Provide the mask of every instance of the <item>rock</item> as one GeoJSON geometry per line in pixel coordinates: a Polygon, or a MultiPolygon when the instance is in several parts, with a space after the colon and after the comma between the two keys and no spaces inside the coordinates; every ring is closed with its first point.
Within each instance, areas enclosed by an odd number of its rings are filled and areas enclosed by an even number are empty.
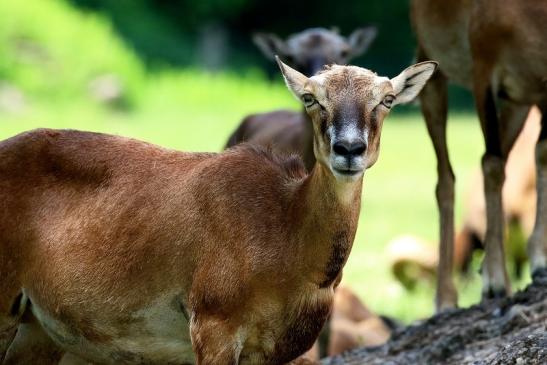
{"type": "Polygon", "coordinates": [[[393,334],[392,339],[383,346],[353,350],[335,357],[322,360],[323,365],[392,364],[444,364],[448,365],[519,364],[547,364],[547,276],[535,277],[534,283],[523,291],[517,292],[513,297],[490,300],[466,309],[459,309],[441,313],[425,320],[401,329],[393,334]]]}

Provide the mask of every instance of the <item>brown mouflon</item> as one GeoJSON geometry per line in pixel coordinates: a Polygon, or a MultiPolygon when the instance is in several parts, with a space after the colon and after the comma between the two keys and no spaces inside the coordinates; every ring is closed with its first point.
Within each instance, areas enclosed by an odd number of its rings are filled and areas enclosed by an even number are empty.
{"type": "Polygon", "coordinates": [[[123,137],[75,131],[37,130],[16,136],[0,143],[0,353],[4,364],[24,363],[56,364],[63,351],[97,364],[305,364],[311,361],[299,356],[311,347],[331,309],[334,288],[339,281],[354,240],[359,215],[363,172],[377,160],[382,123],[392,106],[412,100],[435,70],[436,64],[428,61],[408,68],[391,80],[365,69],[349,66],[332,66],[311,79],[279,62],[288,87],[304,104],[314,126],[314,143],[317,163],[308,175],[299,157],[282,157],[261,147],[245,144],[220,154],[178,152],[123,137]]]}

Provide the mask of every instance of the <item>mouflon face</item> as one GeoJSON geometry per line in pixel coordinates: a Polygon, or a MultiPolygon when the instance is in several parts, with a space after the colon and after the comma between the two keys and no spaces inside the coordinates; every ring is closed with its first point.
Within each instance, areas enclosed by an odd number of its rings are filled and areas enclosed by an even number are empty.
{"type": "Polygon", "coordinates": [[[365,169],[373,165],[378,158],[381,130],[384,119],[395,105],[410,102],[415,98],[436,69],[437,63],[432,61],[424,62],[409,67],[394,78],[382,77],[371,71],[360,67],[335,65],[327,67],[316,75],[309,78],[278,60],[279,65],[288,87],[303,104],[314,125],[314,150],[317,160],[329,169],[338,180],[352,181],[361,177],[365,169]]]}
{"type": "Polygon", "coordinates": [[[258,33],[253,36],[253,40],[266,57],[273,59],[277,55],[285,63],[307,76],[311,76],[321,70],[325,65],[336,64],[345,64],[352,59],[364,53],[378,34],[375,27],[365,27],[357,29],[347,37],[342,36],[336,31],[323,28],[312,28],[292,35],[284,40],[273,34],[258,33]]]}

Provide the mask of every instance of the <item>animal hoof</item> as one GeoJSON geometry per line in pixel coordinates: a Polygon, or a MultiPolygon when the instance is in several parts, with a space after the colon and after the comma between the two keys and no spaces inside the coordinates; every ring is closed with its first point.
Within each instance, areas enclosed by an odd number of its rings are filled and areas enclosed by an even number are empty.
{"type": "Polygon", "coordinates": [[[543,268],[535,269],[532,274],[532,278],[534,282],[539,280],[544,281],[542,280],[547,280],[547,267],[543,268]]]}
{"type": "Polygon", "coordinates": [[[455,303],[445,303],[436,308],[436,314],[444,314],[454,312],[458,310],[459,309],[457,304],[455,303]]]}
{"type": "Polygon", "coordinates": [[[504,298],[508,296],[506,289],[502,288],[487,288],[487,290],[482,292],[482,298],[483,300],[492,299],[504,298]]]}

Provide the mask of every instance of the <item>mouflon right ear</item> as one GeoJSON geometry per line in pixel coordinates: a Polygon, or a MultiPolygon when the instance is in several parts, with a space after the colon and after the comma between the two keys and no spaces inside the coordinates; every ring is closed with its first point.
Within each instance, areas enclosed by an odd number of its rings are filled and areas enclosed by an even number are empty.
{"type": "Polygon", "coordinates": [[[252,39],[255,44],[268,59],[275,60],[275,55],[281,55],[282,58],[288,55],[288,47],[284,41],[274,34],[268,33],[254,33],[252,39]]]}

